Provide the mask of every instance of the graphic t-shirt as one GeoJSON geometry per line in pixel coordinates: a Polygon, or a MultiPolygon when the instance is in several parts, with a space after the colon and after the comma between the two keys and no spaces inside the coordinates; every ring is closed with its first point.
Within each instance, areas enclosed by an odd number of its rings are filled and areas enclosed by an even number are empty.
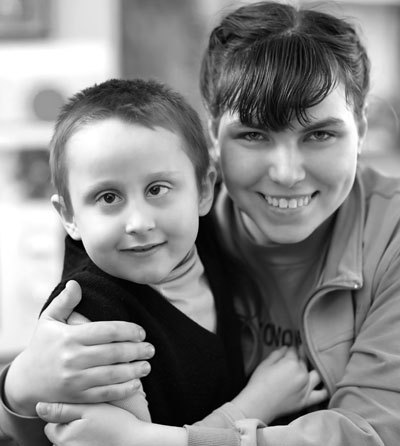
{"type": "Polygon", "coordinates": [[[301,343],[300,327],[303,309],[320,279],[329,240],[326,236],[331,221],[327,222],[319,228],[308,238],[300,243],[260,245],[256,242],[245,226],[240,210],[235,207],[225,194],[221,194],[217,206],[218,217],[224,231],[225,240],[231,255],[235,257],[243,266],[256,283],[261,297],[259,301],[247,302],[248,296],[237,296],[237,308],[241,317],[243,330],[242,337],[244,355],[247,373],[251,373],[260,361],[278,348],[285,345],[299,347],[301,343]]]}

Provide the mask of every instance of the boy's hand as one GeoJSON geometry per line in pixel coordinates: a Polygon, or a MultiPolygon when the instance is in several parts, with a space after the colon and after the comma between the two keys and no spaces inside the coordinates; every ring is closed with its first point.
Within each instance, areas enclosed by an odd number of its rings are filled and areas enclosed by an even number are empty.
{"type": "Polygon", "coordinates": [[[142,361],[130,363],[130,361],[149,359],[153,356],[154,350],[150,344],[142,342],[145,336],[144,331],[135,324],[119,321],[93,322],[81,325],[67,325],[66,321],[81,298],[81,291],[77,282],[70,281],[62,292],[45,310],[38,321],[32,338],[28,346],[12,363],[6,377],[5,386],[6,402],[11,409],[22,415],[35,415],[35,406],[38,401],[55,402],[53,401],[88,403],[103,402],[122,399],[133,393],[139,383],[137,379],[147,375],[150,369],[148,363],[142,361]]]}
{"type": "Polygon", "coordinates": [[[109,404],[87,404],[38,403],[37,408],[37,413],[43,420],[48,422],[45,428],[45,434],[52,443],[58,446],[118,446],[136,444],[134,441],[138,436],[136,431],[146,424],[136,419],[132,414],[125,410],[109,404]]]}
{"type": "Polygon", "coordinates": [[[139,420],[129,412],[115,406],[107,404],[84,405],[86,404],[41,403],[37,404],[37,414],[48,423],[45,428],[45,433],[50,441],[57,446],[140,446],[183,446],[188,444],[187,433],[184,428],[147,423],[139,420]]]}
{"type": "Polygon", "coordinates": [[[320,377],[315,370],[309,372],[304,361],[300,359],[294,349],[285,347],[271,353],[269,357],[260,363],[253,373],[247,385],[233,401],[247,418],[257,418],[267,423],[282,415],[299,410],[308,406],[324,401],[328,396],[327,389],[315,390],[315,388],[321,381],[320,377]]]}

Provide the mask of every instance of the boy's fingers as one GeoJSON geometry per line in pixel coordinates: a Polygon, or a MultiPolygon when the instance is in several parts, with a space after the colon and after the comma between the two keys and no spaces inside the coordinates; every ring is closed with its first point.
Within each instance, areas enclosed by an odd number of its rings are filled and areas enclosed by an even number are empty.
{"type": "Polygon", "coordinates": [[[303,344],[301,344],[298,348],[297,352],[299,357],[300,358],[305,361],[306,361],[307,357],[305,350],[305,348],[303,344]]]}
{"type": "Polygon", "coordinates": [[[321,382],[321,378],[317,371],[315,370],[311,370],[309,373],[309,386],[312,390],[313,389],[321,382]]]}
{"type": "Polygon", "coordinates": [[[313,390],[310,394],[308,403],[311,405],[320,403],[326,400],[329,396],[328,391],[324,388],[320,390],[313,390]]]}
{"type": "Polygon", "coordinates": [[[322,381],[319,373],[315,370],[311,370],[309,373],[309,382],[308,387],[310,391],[309,394],[308,403],[312,405],[319,403],[327,399],[329,396],[327,389],[324,387],[321,389],[315,390],[315,387],[319,385],[322,381]]]}
{"type": "Polygon", "coordinates": [[[294,358],[298,359],[298,355],[296,349],[293,347],[288,347],[285,353],[285,356],[288,358],[294,358]]]}
{"type": "Polygon", "coordinates": [[[266,360],[267,363],[272,364],[284,357],[287,351],[287,347],[285,346],[273,351],[269,354],[269,355],[266,360]]]}
{"type": "Polygon", "coordinates": [[[82,416],[83,405],[70,404],[62,403],[49,403],[39,402],[36,406],[36,411],[39,417],[45,421],[51,423],[59,423],[64,424],[81,418],[82,416]]]}
{"type": "Polygon", "coordinates": [[[71,314],[74,309],[80,301],[82,296],[81,288],[77,282],[72,280],[67,283],[65,289],[52,301],[43,313],[41,317],[45,317],[56,320],[62,322],[66,322],[68,318],[71,314]]]}

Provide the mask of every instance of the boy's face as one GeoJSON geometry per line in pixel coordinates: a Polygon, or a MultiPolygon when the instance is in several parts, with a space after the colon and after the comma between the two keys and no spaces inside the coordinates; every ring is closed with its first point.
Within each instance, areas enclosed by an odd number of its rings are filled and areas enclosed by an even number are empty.
{"type": "Polygon", "coordinates": [[[127,123],[117,119],[109,119],[93,123],[75,133],[68,142],[66,155],[69,187],[73,215],[67,215],[65,208],[62,216],[65,228],[74,239],[81,239],[89,256],[102,269],[113,276],[140,283],[157,283],[163,280],[184,258],[194,244],[198,229],[198,217],[208,212],[212,198],[213,181],[208,178],[210,188],[199,193],[193,164],[182,148],[183,142],[179,136],[163,128],[150,129],[140,125],[127,123]]]}
{"type": "Polygon", "coordinates": [[[304,240],[334,213],[347,197],[354,182],[358,155],[367,126],[365,117],[356,122],[352,108],[347,104],[343,87],[339,86],[334,90],[319,104],[309,109],[311,122],[303,127],[297,121],[293,122],[293,127],[280,132],[274,132],[245,126],[239,122],[238,116],[228,112],[222,116],[215,139],[219,151],[222,174],[230,196],[241,210],[246,227],[260,244],[277,243],[295,243],[304,240]]]}

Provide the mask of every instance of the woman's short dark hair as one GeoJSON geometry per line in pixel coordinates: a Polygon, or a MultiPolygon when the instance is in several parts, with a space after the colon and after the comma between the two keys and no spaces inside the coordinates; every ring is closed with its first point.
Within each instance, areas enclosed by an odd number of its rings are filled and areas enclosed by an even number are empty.
{"type": "Polygon", "coordinates": [[[200,81],[201,92],[206,107],[213,120],[217,122],[223,113],[228,110],[239,113],[242,123],[261,125],[272,130],[281,130],[287,128],[294,117],[304,124],[308,120],[307,109],[319,103],[340,83],[344,85],[347,102],[353,106],[355,115],[359,118],[363,112],[369,85],[370,62],[365,49],[354,27],[347,21],[326,13],[311,9],[298,9],[291,5],[272,2],[261,2],[244,6],[228,14],[212,32],[202,62],[200,81]]]}

